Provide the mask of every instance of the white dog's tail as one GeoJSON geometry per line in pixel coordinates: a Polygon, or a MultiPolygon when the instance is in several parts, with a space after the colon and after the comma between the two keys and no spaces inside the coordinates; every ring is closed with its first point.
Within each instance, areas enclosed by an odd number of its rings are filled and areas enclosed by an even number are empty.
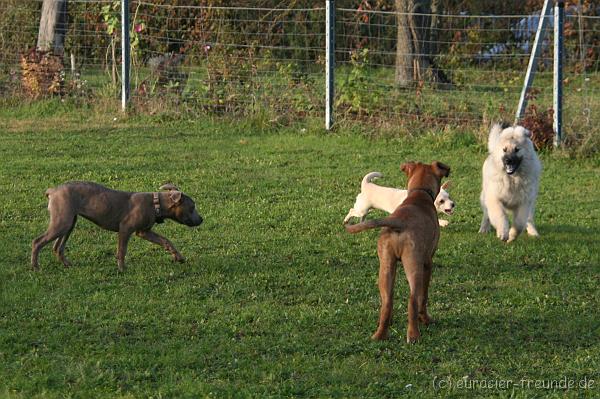
{"type": "Polygon", "coordinates": [[[383,177],[383,174],[379,172],[371,172],[364,176],[364,177],[361,183],[361,191],[364,191],[364,188],[366,184],[371,183],[371,182],[373,179],[383,177]]]}

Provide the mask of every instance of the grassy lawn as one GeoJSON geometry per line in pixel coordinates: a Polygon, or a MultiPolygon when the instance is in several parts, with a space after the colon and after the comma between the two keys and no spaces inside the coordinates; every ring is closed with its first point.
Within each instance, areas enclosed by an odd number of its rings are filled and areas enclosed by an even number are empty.
{"type": "Polygon", "coordinates": [[[477,234],[481,214],[478,199],[485,149],[472,132],[426,132],[413,139],[373,139],[344,131],[326,135],[312,123],[267,130],[248,123],[166,121],[51,108],[0,110],[0,398],[55,397],[411,397],[492,395],[502,397],[598,397],[600,393],[600,294],[599,208],[600,156],[574,160],[561,152],[540,154],[544,166],[536,217],[541,239],[522,237],[507,246],[492,235],[477,234]],[[398,165],[407,160],[442,161],[451,166],[452,194],[458,210],[442,233],[430,291],[430,310],[437,323],[422,330],[422,341],[414,346],[405,344],[407,285],[402,273],[397,278],[394,322],[389,342],[371,342],[378,315],[376,231],[348,235],[340,224],[354,200],[363,174],[377,169],[386,175],[379,184],[402,186],[407,182],[398,165]],[[123,191],[151,191],[170,180],[195,199],[205,223],[194,231],[169,221],[155,230],[171,239],[188,261],[175,265],[161,248],[135,237],[130,243],[125,274],[116,273],[116,236],[80,219],[66,249],[74,267],[65,270],[46,247],[40,254],[40,273],[29,270],[30,241],[45,230],[48,220],[44,190],[67,180],[93,180],[123,191]],[[555,387],[565,379],[588,384],[588,389],[555,387]]]}

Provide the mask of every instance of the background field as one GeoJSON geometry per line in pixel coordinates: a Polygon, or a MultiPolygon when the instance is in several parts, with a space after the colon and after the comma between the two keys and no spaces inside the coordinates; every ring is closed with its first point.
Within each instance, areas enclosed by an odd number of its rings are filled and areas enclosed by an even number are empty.
{"type": "Polygon", "coordinates": [[[575,380],[597,380],[591,389],[473,388],[482,393],[506,397],[598,397],[600,390],[600,321],[598,317],[600,271],[598,189],[600,179],[600,156],[576,159],[561,151],[540,154],[544,167],[536,217],[541,239],[521,238],[509,245],[478,233],[480,170],[486,152],[478,131],[430,131],[413,138],[372,138],[373,133],[344,130],[324,135],[320,119],[273,129],[255,120],[229,122],[221,120],[171,121],[159,118],[98,114],[91,109],[69,109],[56,100],[0,110],[0,397],[291,397],[325,397],[472,396],[472,390],[456,388],[457,381],[575,380]],[[376,231],[349,236],[340,225],[366,172],[378,170],[386,174],[380,184],[403,186],[406,180],[398,167],[405,160],[437,160],[451,164],[452,193],[458,210],[442,233],[430,294],[430,310],[437,323],[423,330],[420,344],[405,345],[407,283],[401,274],[397,279],[394,323],[389,341],[378,343],[368,340],[376,326],[379,303],[377,287],[376,231]],[[75,267],[65,270],[46,248],[41,254],[39,274],[29,270],[30,242],[48,225],[44,190],[65,180],[93,180],[126,191],[151,191],[167,180],[177,184],[196,201],[206,223],[194,230],[168,222],[155,229],[173,240],[188,262],[174,265],[162,249],[134,237],[130,243],[127,273],[118,274],[115,260],[116,236],[81,220],[66,249],[75,267]]]}

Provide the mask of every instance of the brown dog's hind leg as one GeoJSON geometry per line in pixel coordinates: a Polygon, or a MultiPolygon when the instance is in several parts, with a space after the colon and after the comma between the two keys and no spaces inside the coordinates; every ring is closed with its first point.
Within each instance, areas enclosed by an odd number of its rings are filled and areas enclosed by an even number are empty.
{"type": "Polygon", "coordinates": [[[166,238],[152,231],[137,231],[136,235],[148,241],[161,246],[168,252],[172,255],[174,261],[180,262],[184,262],[185,258],[181,255],[170,241],[166,238]]]}
{"type": "Polygon", "coordinates": [[[391,323],[393,306],[393,297],[397,260],[391,249],[384,248],[384,245],[378,245],[378,253],[380,261],[380,267],[378,279],[378,283],[381,300],[381,306],[378,327],[376,331],[371,338],[374,340],[383,340],[388,338],[388,330],[391,323]]]}
{"type": "Polygon", "coordinates": [[[416,261],[413,259],[404,259],[407,257],[403,257],[403,263],[410,289],[410,294],[408,304],[408,315],[407,338],[407,343],[413,343],[419,340],[420,334],[418,323],[419,309],[424,300],[424,285],[423,283],[424,277],[422,269],[424,263],[416,261]]]}
{"type": "Polygon", "coordinates": [[[418,319],[422,324],[427,325],[433,323],[433,321],[428,313],[427,309],[428,299],[428,290],[430,282],[432,271],[432,260],[424,263],[423,286],[423,295],[419,304],[419,312],[418,319]]]}
{"type": "Polygon", "coordinates": [[[70,235],[74,228],[77,221],[77,216],[75,216],[71,226],[65,235],[61,236],[62,237],[57,238],[53,246],[53,251],[58,259],[58,260],[62,262],[65,267],[70,267],[71,263],[64,255],[64,250],[66,245],[67,239],[68,241],[70,235]]]}

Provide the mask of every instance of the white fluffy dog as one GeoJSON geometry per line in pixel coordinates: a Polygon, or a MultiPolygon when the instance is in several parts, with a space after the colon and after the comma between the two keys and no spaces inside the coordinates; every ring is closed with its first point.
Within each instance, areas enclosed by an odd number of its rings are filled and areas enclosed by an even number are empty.
{"type": "MultiPolygon", "coordinates": [[[[380,172],[372,172],[365,175],[361,183],[361,191],[356,198],[355,204],[350,210],[344,220],[345,225],[351,217],[359,217],[363,222],[370,209],[374,208],[391,213],[408,197],[408,190],[399,189],[381,186],[375,184],[370,181],[383,176],[380,172]]],[[[444,213],[450,215],[453,213],[455,205],[446,190],[449,186],[449,182],[445,182],[442,186],[439,193],[434,201],[436,209],[439,213],[444,213]]],[[[439,219],[439,226],[448,226],[448,221],[439,219]]]]}
{"type": "Polygon", "coordinates": [[[490,223],[496,230],[497,237],[504,241],[513,241],[526,228],[530,236],[538,236],[533,220],[540,175],[542,167],[531,141],[531,132],[520,126],[509,126],[497,124],[492,127],[489,135],[488,146],[489,154],[483,165],[483,179],[480,199],[483,212],[483,216],[479,232],[486,233],[490,230],[490,223]],[[509,231],[508,210],[513,214],[513,224],[509,231]]]}

